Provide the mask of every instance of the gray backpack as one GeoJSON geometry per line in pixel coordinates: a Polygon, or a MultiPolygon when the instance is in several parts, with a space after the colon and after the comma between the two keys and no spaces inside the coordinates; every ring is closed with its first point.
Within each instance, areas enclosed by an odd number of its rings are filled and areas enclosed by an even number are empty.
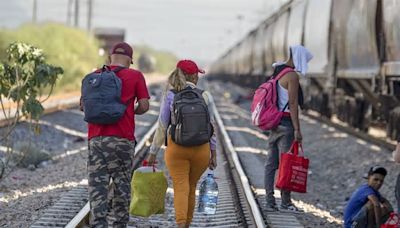
{"type": "Polygon", "coordinates": [[[81,92],[81,102],[83,103],[84,119],[87,123],[102,124],[112,124],[117,122],[124,114],[127,105],[121,102],[121,94],[122,84],[121,79],[117,77],[116,73],[125,68],[119,67],[111,71],[107,66],[103,66],[100,72],[94,72],[86,75],[82,81],[81,92]]]}
{"type": "Polygon", "coordinates": [[[171,121],[170,134],[172,139],[176,144],[184,146],[195,146],[208,143],[213,134],[213,128],[210,119],[209,111],[206,103],[202,95],[203,91],[196,88],[188,87],[178,92],[172,90],[175,94],[173,104],[173,113],[171,113],[171,121]]]}

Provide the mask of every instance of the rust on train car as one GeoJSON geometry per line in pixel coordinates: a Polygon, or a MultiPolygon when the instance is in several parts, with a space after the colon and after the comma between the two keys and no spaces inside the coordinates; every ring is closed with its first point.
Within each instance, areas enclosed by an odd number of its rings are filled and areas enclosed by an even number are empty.
{"type": "Polygon", "coordinates": [[[383,71],[384,75],[389,76],[400,76],[400,15],[398,11],[400,7],[400,2],[397,0],[384,0],[383,3],[383,25],[385,36],[384,34],[386,46],[385,52],[386,50],[386,57],[385,61],[383,65],[383,71]]]}
{"type": "Polygon", "coordinates": [[[293,6],[290,13],[288,25],[288,27],[287,46],[302,44],[303,42],[304,17],[305,16],[307,3],[306,1],[300,1],[293,5],[293,6]]]}
{"type": "Polygon", "coordinates": [[[338,58],[338,69],[337,76],[347,78],[361,78],[359,79],[372,78],[378,76],[380,68],[380,63],[376,41],[375,28],[377,1],[375,0],[360,0],[358,1],[353,1],[349,12],[348,19],[341,24],[338,32],[340,33],[344,32],[342,41],[345,45],[345,48],[338,50],[342,56],[346,57],[342,59],[338,58]]]}
{"type": "Polygon", "coordinates": [[[263,46],[263,42],[265,39],[265,30],[264,26],[262,26],[256,30],[255,35],[253,48],[252,52],[253,52],[252,60],[253,64],[253,74],[259,76],[257,75],[262,75],[264,71],[263,67],[264,59],[263,46]]]}
{"type": "Polygon", "coordinates": [[[329,61],[328,59],[329,41],[329,36],[331,12],[331,8],[332,0],[326,0],[322,1],[318,0],[309,0],[308,3],[306,12],[304,32],[304,46],[309,49],[314,56],[313,60],[309,64],[309,74],[310,74],[316,77],[327,77],[327,69],[329,61]]]}
{"type": "Polygon", "coordinates": [[[288,24],[289,12],[285,12],[279,17],[275,24],[273,32],[272,42],[274,57],[275,61],[283,61],[287,59],[288,57],[288,49],[286,40],[288,24]]]}

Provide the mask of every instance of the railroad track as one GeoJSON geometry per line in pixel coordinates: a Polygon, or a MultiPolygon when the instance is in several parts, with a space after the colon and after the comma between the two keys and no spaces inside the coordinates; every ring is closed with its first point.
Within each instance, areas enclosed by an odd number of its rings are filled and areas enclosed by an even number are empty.
{"type": "MultiPolygon", "coordinates": [[[[196,212],[191,227],[205,227],[209,226],[224,227],[265,227],[265,222],[254,196],[245,174],[244,173],[237,156],[232,148],[232,145],[221,120],[217,113],[218,124],[221,130],[220,141],[223,146],[218,149],[224,153],[219,153],[219,165],[215,173],[219,187],[219,199],[217,213],[212,216],[206,216],[196,212]]],[[[31,226],[32,228],[47,227],[83,227],[87,225],[89,210],[89,205],[87,202],[87,186],[83,186],[72,190],[66,194],[52,207],[45,211],[44,215],[31,226]],[[71,217],[72,213],[76,216],[71,217]]],[[[174,227],[175,225],[171,183],[167,195],[166,213],[163,215],[156,215],[149,218],[131,217],[129,227],[174,227]]],[[[136,147],[135,166],[139,167],[142,161],[146,156],[148,148],[146,142],[154,132],[156,125],[153,125],[151,129],[136,147]]],[[[164,162],[160,161],[160,168],[164,168],[164,162]]]]}
{"type": "MultiPolygon", "coordinates": [[[[90,210],[88,200],[88,195],[87,182],[71,190],[62,196],[60,200],[54,205],[45,211],[41,218],[31,225],[31,228],[56,227],[83,227],[87,223],[90,210]]],[[[154,123],[150,129],[144,137],[140,141],[136,147],[134,165],[135,168],[140,166],[142,160],[145,158],[148,147],[146,143],[155,131],[156,127],[156,123],[154,123]]]]}
{"type": "MultiPolygon", "coordinates": [[[[220,191],[217,213],[212,216],[206,216],[196,212],[191,227],[207,227],[211,226],[224,227],[302,227],[295,217],[291,214],[274,213],[268,214],[262,211],[263,195],[259,193],[251,187],[243,168],[225,128],[218,111],[216,117],[220,129],[218,155],[219,166],[215,172],[220,191]]],[[[89,208],[87,192],[87,183],[85,183],[63,195],[59,201],[52,207],[46,210],[41,218],[34,223],[31,227],[35,228],[44,227],[84,227],[88,225],[89,208]]],[[[173,203],[173,191],[170,182],[167,196],[166,211],[163,215],[155,215],[148,218],[131,217],[128,227],[175,227],[175,223],[173,203]]],[[[155,123],[137,146],[136,151],[135,167],[139,167],[143,159],[145,159],[149,145],[145,143],[152,135],[156,127],[155,123]]],[[[160,161],[160,168],[166,170],[162,161],[160,161]]]]}
{"type": "MultiPolygon", "coordinates": [[[[268,153],[266,143],[269,137],[251,126],[250,103],[247,99],[242,102],[237,102],[238,98],[242,88],[235,85],[226,85],[226,82],[213,84],[210,91],[215,91],[214,97],[218,100],[217,103],[229,133],[235,139],[234,144],[240,155],[243,163],[250,175],[254,170],[258,170],[262,172],[264,164],[262,160],[268,153]],[[258,157],[261,162],[257,162],[251,157],[250,153],[258,154],[258,157]],[[251,169],[252,166],[261,168],[251,169]],[[243,132],[243,134],[236,133],[243,132]]],[[[320,118],[318,114],[307,111],[302,113],[301,121],[305,121],[305,134],[310,133],[309,129],[310,125],[315,125],[315,128],[325,128],[330,130],[325,136],[325,132],[321,140],[329,140],[338,141],[337,146],[342,145],[346,145],[346,141],[341,145],[340,138],[348,139],[361,146],[348,147],[342,151],[364,148],[384,153],[390,152],[394,148],[394,144],[385,138],[375,137],[364,132],[359,132],[334,119],[320,118]]],[[[294,214],[302,224],[308,227],[310,223],[314,223],[311,227],[319,223],[331,227],[341,224],[342,221],[339,208],[344,206],[344,202],[334,197],[336,202],[342,203],[331,203],[328,200],[320,204],[317,199],[308,196],[303,199],[302,197],[294,197],[294,202],[297,207],[303,210],[307,211],[307,218],[294,214]],[[308,205],[304,205],[305,201],[308,205]]],[[[260,206],[263,207],[265,203],[265,193],[262,179],[262,175],[255,176],[249,175],[252,185],[256,188],[255,192],[256,198],[260,206]]],[[[363,164],[378,163],[382,164],[391,163],[386,158],[387,154],[378,155],[378,160],[374,154],[368,159],[362,160],[363,164]]],[[[280,213],[274,213],[263,211],[266,218],[267,218],[268,224],[274,227],[275,221],[283,220],[280,213]]],[[[325,162],[314,157],[312,158],[313,166],[310,171],[310,176],[314,170],[314,175],[309,177],[312,180],[318,180],[318,175],[315,170],[320,169],[320,165],[314,165],[315,161],[323,163],[325,162]]],[[[310,186],[311,192],[322,198],[322,192],[314,191],[322,189],[310,186]]],[[[291,223],[299,225],[293,216],[292,222],[286,221],[285,228],[291,223]]],[[[332,153],[337,154],[336,158],[341,158],[341,153],[332,148],[332,153]]],[[[359,168],[354,167],[347,169],[358,173],[359,168]]],[[[313,152],[310,151],[310,156],[315,156],[315,143],[313,152]]],[[[335,181],[331,180],[332,185],[336,185],[335,181]]],[[[323,148],[329,150],[329,145],[323,148]]],[[[325,187],[329,192],[331,187],[325,187]]],[[[275,193],[275,198],[280,194],[275,193]]],[[[391,164],[387,164],[389,168],[391,164]]],[[[340,173],[343,171],[336,171],[340,173]]],[[[279,205],[279,198],[277,204],[279,205]]]]}
{"type": "MultiPolygon", "coordinates": [[[[237,171],[232,173],[238,184],[245,182],[247,186],[251,186],[246,190],[248,195],[252,195],[253,200],[252,205],[253,208],[257,207],[260,214],[257,213],[256,218],[264,220],[261,222],[259,219],[256,224],[260,228],[262,223],[265,227],[279,228],[298,228],[303,227],[297,219],[292,213],[270,212],[266,212],[265,207],[265,191],[256,188],[255,184],[250,182],[245,171],[249,172],[249,175],[253,175],[252,171],[247,169],[248,167],[242,168],[242,163],[244,164],[239,155],[236,150],[237,145],[230,140],[230,137],[225,126],[224,121],[228,121],[227,125],[233,125],[231,123],[225,114],[224,108],[225,102],[221,103],[221,101],[217,102],[218,98],[215,103],[220,103],[218,106],[221,110],[222,116],[217,110],[216,115],[216,119],[218,123],[219,130],[223,136],[224,150],[232,169],[237,171]],[[240,167],[238,171],[237,167],[240,167]]],[[[244,118],[246,114],[240,110],[242,107],[236,106],[235,113],[239,114],[244,118]]],[[[235,141],[245,141],[242,136],[239,134],[235,136],[235,141]]],[[[275,193],[277,204],[280,204],[280,193],[275,193]]],[[[208,91],[212,91],[208,84],[202,84],[208,91]]],[[[219,88],[212,88],[216,91],[224,91],[219,88]]],[[[214,107],[215,111],[218,107],[214,107]]],[[[231,126],[229,130],[233,130],[231,126]]]]}

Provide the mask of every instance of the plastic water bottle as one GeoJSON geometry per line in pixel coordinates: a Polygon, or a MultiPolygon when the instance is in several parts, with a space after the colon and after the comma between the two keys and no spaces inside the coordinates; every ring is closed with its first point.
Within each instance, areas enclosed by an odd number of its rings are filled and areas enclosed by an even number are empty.
{"type": "Polygon", "coordinates": [[[205,179],[202,182],[200,186],[199,201],[198,208],[198,212],[201,212],[208,215],[211,215],[216,213],[217,204],[218,196],[218,186],[215,180],[214,181],[214,177],[213,173],[209,173],[205,179]]]}

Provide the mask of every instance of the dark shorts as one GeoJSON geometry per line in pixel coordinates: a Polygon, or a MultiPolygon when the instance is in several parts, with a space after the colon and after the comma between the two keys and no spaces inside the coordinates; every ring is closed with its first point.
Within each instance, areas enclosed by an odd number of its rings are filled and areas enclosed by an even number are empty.
{"type": "Polygon", "coordinates": [[[352,222],[352,228],[363,228],[367,227],[368,223],[368,208],[365,206],[363,206],[359,212],[353,217],[352,222]]]}

